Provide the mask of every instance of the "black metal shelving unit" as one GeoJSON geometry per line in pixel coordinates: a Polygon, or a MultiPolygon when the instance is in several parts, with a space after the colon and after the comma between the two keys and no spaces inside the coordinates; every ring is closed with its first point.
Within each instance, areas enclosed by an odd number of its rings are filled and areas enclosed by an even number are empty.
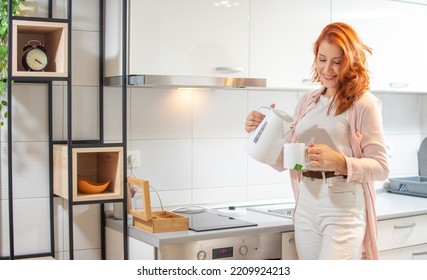
{"type": "MultiPolygon", "coordinates": [[[[123,203],[123,214],[127,212],[126,206],[127,194],[125,190],[126,180],[126,88],[123,89],[123,104],[122,113],[123,127],[121,143],[104,143],[104,122],[103,118],[104,110],[104,87],[103,78],[104,66],[103,61],[104,57],[103,26],[104,19],[103,14],[104,0],[99,0],[100,10],[99,51],[100,55],[99,78],[99,139],[83,141],[73,141],[72,132],[72,30],[72,0],[67,0],[67,19],[52,18],[52,0],[49,0],[48,18],[40,18],[9,16],[9,27],[12,27],[13,20],[56,22],[68,23],[67,44],[68,54],[66,58],[68,61],[66,77],[48,77],[41,75],[37,77],[31,77],[12,75],[12,56],[15,55],[12,50],[11,43],[9,43],[8,66],[8,77],[16,84],[23,83],[46,84],[48,89],[48,121],[49,169],[49,208],[50,230],[50,251],[27,255],[16,255],[15,250],[15,240],[13,184],[13,155],[12,151],[13,139],[12,97],[13,85],[8,82],[8,167],[8,195],[9,233],[10,253],[9,257],[3,259],[17,259],[43,257],[55,257],[54,204],[55,193],[54,188],[53,147],[58,144],[67,145],[68,160],[68,209],[69,259],[74,260],[74,231],[73,206],[87,204],[99,204],[100,208],[101,244],[101,258],[106,259],[105,228],[105,213],[104,209],[105,203],[119,202],[123,203]],[[73,154],[73,148],[96,148],[98,147],[123,147],[123,183],[123,197],[115,199],[98,199],[86,201],[73,201],[73,194],[73,154]],[[62,81],[66,83],[67,91],[66,95],[67,105],[67,141],[54,141],[53,136],[53,81],[62,81]]],[[[128,259],[128,249],[127,234],[128,230],[127,219],[123,219],[123,231],[124,259],[128,259]]],[[[9,0],[9,15],[12,15],[12,0],[9,0]]],[[[9,32],[9,42],[12,42],[12,32],[9,32]]]]}
{"type": "MultiPolygon", "coordinates": [[[[12,83],[9,82],[7,87],[8,91],[8,121],[7,119],[8,127],[8,203],[9,225],[9,255],[8,259],[12,260],[17,259],[43,257],[54,257],[55,252],[54,235],[54,227],[53,196],[49,196],[50,241],[50,251],[35,254],[17,255],[15,252],[15,245],[14,208],[13,186],[14,184],[13,177],[13,154],[12,150],[13,142],[13,125],[12,96],[13,88],[12,83]]],[[[12,57],[14,54],[11,45],[13,41],[11,31],[14,20],[44,21],[61,22],[67,22],[70,28],[72,23],[66,20],[52,18],[52,0],[49,0],[48,18],[38,18],[13,16],[12,9],[12,0],[8,0],[8,27],[9,25],[8,40],[9,44],[8,49],[8,79],[13,81],[17,84],[21,83],[42,84],[46,84],[48,89],[48,106],[49,110],[48,115],[48,132],[49,130],[48,141],[50,147],[52,144],[52,105],[53,81],[64,81],[70,84],[71,79],[70,72],[67,78],[57,77],[23,77],[16,75],[15,77],[12,73],[12,57]]],[[[52,166],[51,162],[52,156],[52,152],[49,148],[49,173],[51,178],[52,172],[51,173],[52,166]]],[[[49,181],[49,193],[51,193],[52,187],[52,180],[49,181]]],[[[69,41],[68,48],[71,49],[71,41],[69,41]]]]}

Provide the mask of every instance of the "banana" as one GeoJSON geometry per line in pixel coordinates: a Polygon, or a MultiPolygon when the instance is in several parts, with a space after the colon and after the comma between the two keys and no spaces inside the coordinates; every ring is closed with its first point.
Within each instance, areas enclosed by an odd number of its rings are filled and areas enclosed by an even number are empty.
{"type": "Polygon", "coordinates": [[[106,182],[100,183],[94,182],[86,178],[83,178],[78,181],[78,189],[81,193],[92,194],[97,194],[103,192],[108,186],[110,182],[110,180],[109,180],[106,182]]]}

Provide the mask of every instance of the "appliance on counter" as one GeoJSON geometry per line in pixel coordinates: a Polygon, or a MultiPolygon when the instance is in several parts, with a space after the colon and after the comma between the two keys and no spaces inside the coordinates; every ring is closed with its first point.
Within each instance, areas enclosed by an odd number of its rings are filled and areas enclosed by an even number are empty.
{"type": "Polygon", "coordinates": [[[189,229],[199,232],[206,231],[228,229],[246,227],[257,226],[257,224],[237,218],[220,215],[218,213],[203,211],[193,213],[181,213],[189,218],[189,229]]]}
{"type": "Polygon", "coordinates": [[[427,197],[427,137],[422,142],[420,146],[418,154],[418,158],[419,176],[415,176],[399,178],[389,178],[390,186],[387,190],[390,192],[400,194],[416,196],[423,197],[427,197]]]}
{"type": "Polygon", "coordinates": [[[427,138],[425,138],[422,142],[419,149],[418,156],[419,175],[422,176],[427,176],[427,138]]]}
{"type": "Polygon", "coordinates": [[[413,177],[395,178],[389,178],[390,183],[390,187],[389,191],[393,193],[404,194],[423,197],[427,197],[427,176],[414,176],[413,177]]]}
{"type": "Polygon", "coordinates": [[[158,252],[158,258],[164,260],[189,260],[193,259],[202,260],[228,259],[241,260],[257,260],[278,259],[282,258],[282,232],[265,232],[265,233],[218,238],[214,238],[183,243],[165,244],[160,245],[158,252]]]}
{"type": "Polygon", "coordinates": [[[200,211],[180,212],[180,214],[189,217],[189,226],[192,231],[197,231],[193,241],[178,243],[171,243],[161,244],[157,251],[157,258],[164,260],[189,260],[193,259],[202,260],[228,259],[241,260],[255,260],[278,259],[282,258],[282,231],[270,232],[258,232],[255,228],[252,233],[242,230],[258,227],[257,221],[279,221],[280,223],[281,218],[257,212],[247,210],[247,208],[235,208],[240,215],[232,216],[226,216],[226,212],[233,212],[235,209],[226,209],[231,211],[219,211],[224,209],[205,209],[200,211]],[[240,232],[226,234],[225,236],[218,230],[241,230],[240,232]]]}

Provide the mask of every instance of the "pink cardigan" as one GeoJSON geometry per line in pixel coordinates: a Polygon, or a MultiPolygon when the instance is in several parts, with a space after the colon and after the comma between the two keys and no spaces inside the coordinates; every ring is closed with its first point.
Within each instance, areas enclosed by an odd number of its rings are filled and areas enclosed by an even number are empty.
{"type": "MultiPolygon", "coordinates": [[[[381,113],[381,104],[379,100],[369,92],[365,92],[349,110],[350,134],[350,146],[355,157],[345,157],[347,165],[347,182],[354,181],[361,182],[363,187],[366,204],[367,224],[361,259],[379,259],[377,244],[376,240],[377,236],[377,221],[375,207],[375,192],[374,181],[386,180],[388,177],[389,169],[385,144],[384,140],[381,113]]],[[[294,116],[294,126],[307,112],[313,108],[324,90],[323,86],[322,88],[306,93],[299,101],[296,108],[294,116]]],[[[301,179],[301,172],[290,169],[291,182],[296,202],[298,204],[299,183],[301,179]]],[[[280,171],[285,170],[283,166],[283,152],[273,167],[280,171]]],[[[287,142],[297,142],[298,140],[293,128],[288,135],[287,142]]]]}

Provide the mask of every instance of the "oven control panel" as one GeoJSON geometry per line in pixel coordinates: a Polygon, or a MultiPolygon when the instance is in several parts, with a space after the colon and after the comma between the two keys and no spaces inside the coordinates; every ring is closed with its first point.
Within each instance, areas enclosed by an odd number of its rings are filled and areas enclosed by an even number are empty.
{"type": "Polygon", "coordinates": [[[171,244],[161,245],[158,252],[159,259],[178,259],[182,260],[191,259],[201,260],[226,259],[248,259],[252,260],[263,259],[281,259],[281,244],[282,240],[281,233],[263,233],[259,234],[249,235],[212,239],[176,244],[171,244]]]}

